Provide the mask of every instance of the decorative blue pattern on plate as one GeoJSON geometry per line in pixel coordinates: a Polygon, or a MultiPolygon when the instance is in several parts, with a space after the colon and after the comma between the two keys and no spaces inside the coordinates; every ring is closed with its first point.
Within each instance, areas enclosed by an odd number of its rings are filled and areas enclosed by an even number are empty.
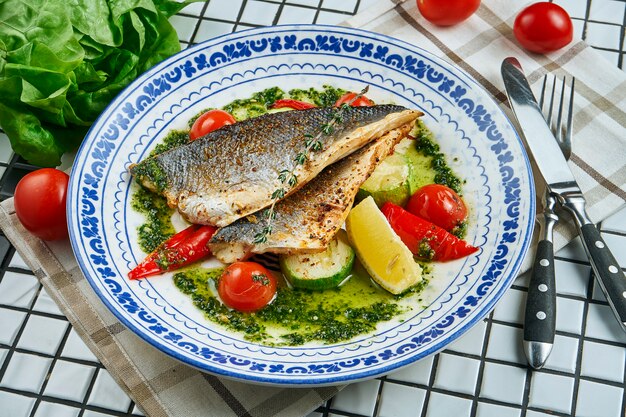
{"type": "Polygon", "coordinates": [[[255,29],[224,36],[190,48],[163,62],[139,78],[108,107],[90,131],[77,156],[71,178],[68,205],[71,242],[80,267],[99,297],[124,324],[154,347],[186,363],[212,373],[259,383],[287,385],[314,385],[335,384],[378,376],[438,351],[462,334],[489,312],[514,279],[529,243],[535,208],[533,183],[524,149],[509,122],[488,94],[465,73],[424,51],[395,39],[355,29],[302,25],[255,29]],[[128,166],[142,159],[172,129],[183,128],[187,120],[202,109],[216,107],[276,84],[285,90],[306,86],[321,87],[324,83],[356,91],[370,84],[369,96],[377,102],[392,102],[425,111],[424,121],[435,134],[455,171],[467,180],[463,191],[471,212],[468,240],[482,249],[473,257],[434,266],[434,277],[424,296],[424,303],[402,319],[380,324],[376,333],[335,345],[307,345],[300,347],[268,347],[244,341],[242,336],[208,322],[189,300],[175,288],[169,276],[130,282],[125,275],[145,254],[137,247],[136,228],[143,218],[130,208],[130,197],[137,186],[128,175],[128,166]]]}

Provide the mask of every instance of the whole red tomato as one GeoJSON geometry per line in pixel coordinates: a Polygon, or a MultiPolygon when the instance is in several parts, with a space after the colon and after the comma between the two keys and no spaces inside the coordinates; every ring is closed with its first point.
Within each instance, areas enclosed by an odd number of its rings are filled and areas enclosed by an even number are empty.
{"type": "Polygon", "coordinates": [[[14,194],[14,205],[17,217],[25,228],[31,233],[44,240],[59,240],[67,237],[68,233],[66,213],[66,200],[69,177],[66,173],[52,168],[44,168],[28,173],[18,182],[14,194]]]}
{"type": "Polygon", "coordinates": [[[468,18],[477,10],[480,5],[480,0],[417,0],[417,5],[419,10],[423,17],[432,23],[441,26],[449,26],[454,25],[468,18]]]}
{"type": "Polygon", "coordinates": [[[215,109],[203,113],[193,124],[189,134],[190,138],[192,141],[226,125],[234,124],[236,121],[231,114],[223,110],[215,109]]]}
{"type": "Polygon", "coordinates": [[[218,287],[218,293],[222,301],[229,307],[242,312],[251,312],[259,310],[268,304],[274,297],[276,293],[276,280],[272,274],[266,268],[259,264],[254,262],[235,262],[227,267],[222,274],[219,280],[218,287]]]}
{"type": "Polygon", "coordinates": [[[447,186],[436,184],[431,184],[423,187],[416,191],[411,197],[407,205],[407,211],[440,227],[448,231],[452,231],[456,227],[460,225],[467,217],[467,209],[461,197],[454,191],[447,186]]]}
{"type": "Polygon", "coordinates": [[[516,18],[514,24],[514,34],[519,43],[526,49],[532,52],[539,53],[544,53],[557,50],[565,46],[571,42],[573,37],[573,25],[570,17],[564,9],[556,4],[548,2],[540,2],[531,5],[521,11],[516,18]]]}

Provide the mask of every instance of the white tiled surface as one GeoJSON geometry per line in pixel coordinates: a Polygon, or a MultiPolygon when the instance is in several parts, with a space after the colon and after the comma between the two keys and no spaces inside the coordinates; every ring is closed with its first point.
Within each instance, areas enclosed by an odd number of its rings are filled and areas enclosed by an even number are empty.
{"type": "Polygon", "coordinates": [[[61,354],[62,357],[66,358],[95,362],[98,360],[89,349],[82,341],[74,330],[72,329],[69,335],[61,354]]]}
{"type": "Polygon", "coordinates": [[[69,323],[64,321],[42,316],[31,315],[27,321],[23,331],[17,344],[17,348],[53,356],[58,349],[64,336],[69,323]]]}
{"type": "Polygon", "coordinates": [[[580,382],[578,393],[578,399],[576,404],[577,416],[582,417],[594,417],[617,416],[623,415],[624,411],[623,403],[624,391],[624,386],[607,386],[603,384],[582,379],[580,382]]]}
{"type": "Polygon", "coordinates": [[[371,415],[375,408],[380,381],[376,380],[371,380],[356,384],[350,385],[340,392],[334,399],[333,408],[340,411],[351,412],[364,415],[371,415]]]}
{"type": "Polygon", "coordinates": [[[553,350],[549,360],[545,367],[547,369],[558,371],[570,374],[574,374],[576,369],[577,361],[579,354],[579,338],[560,335],[556,335],[553,350]]]}
{"type": "MultiPolygon", "coordinates": [[[[492,314],[443,352],[379,379],[351,385],[309,416],[394,417],[416,416],[423,417],[541,417],[574,415],[580,417],[623,417],[626,406],[625,380],[626,336],[618,327],[601,294],[593,282],[589,264],[579,241],[575,241],[557,254],[558,331],[552,355],[542,371],[532,371],[527,367],[521,346],[523,312],[528,277],[519,277],[492,314]]],[[[36,280],[19,254],[9,254],[2,262],[0,273],[0,417],[90,417],[143,415],[87,348],[36,280]]],[[[259,25],[282,23],[339,23],[359,9],[376,4],[375,0],[212,0],[191,4],[172,20],[183,46],[215,36],[259,25]]],[[[571,12],[578,37],[582,35],[614,64],[622,67],[626,0],[554,0],[571,12]]],[[[626,266],[626,209],[603,221],[604,237],[617,256],[622,268],[626,266]]],[[[4,175],[11,156],[4,133],[0,133],[0,176],[4,175]]]]}
{"type": "Polygon", "coordinates": [[[61,404],[52,403],[48,402],[42,402],[39,406],[35,414],[35,417],[48,417],[52,416],[57,417],[77,417],[80,412],[79,408],[72,407],[61,404]]]}
{"type": "Polygon", "coordinates": [[[2,379],[0,383],[0,387],[29,392],[39,392],[47,376],[52,359],[50,358],[19,352],[14,352],[9,361],[4,364],[5,371],[2,379]]]}
{"type": "Polygon", "coordinates": [[[533,377],[530,387],[529,407],[551,410],[566,414],[570,414],[574,383],[574,378],[567,376],[558,375],[542,372],[537,372],[533,377]],[[545,388],[550,386],[550,390],[545,388]]]}
{"type": "Polygon", "coordinates": [[[477,417],[518,417],[521,415],[521,411],[518,409],[493,404],[485,403],[479,403],[477,409],[477,417]]]}
{"type": "Polygon", "coordinates": [[[421,414],[426,394],[425,390],[415,387],[390,383],[385,383],[382,390],[378,417],[410,417],[421,414]]]}
{"type": "Polygon", "coordinates": [[[56,397],[72,401],[79,402],[83,401],[89,387],[89,383],[94,374],[96,369],[90,366],[66,361],[58,360],[53,369],[47,385],[44,391],[44,395],[49,396],[56,397]],[[73,383],[68,384],[68,380],[73,383]]]}
{"type": "Polygon", "coordinates": [[[484,366],[481,391],[481,396],[487,399],[511,404],[522,405],[524,388],[526,382],[526,369],[499,363],[486,363],[484,366]]]}
{"type": "Polygon", "coordinates": [[[102,369],[99,372],[87,404],[89,405],[112,409],[118,411],[124,411],[128,409],[132,402],[117,384],[106,370],[102,369]]]}
{"type": "Polygon", "coordinates": [[[34,276],[25,274],[6,271],[0,284],[0,305],[8,305],[16,307],[26,308],[30,307],[32,302],[36,295],[39,287],[38,281],[34,276]]]}
{"type": "Polygon", "coordinates": [[[426,417],[437,417],[460,416],[470,415],[472,404],[471,400],[458,396],[445,394],[437,392],[432,392],[429,399],[429,405],[426,411],[426,417]]]}
{"type": "Polygon", "coordinates": [[[2,132],[0,132],[0,162],[8,163],[10,161],[12,153],[11,147],[7,135],[2,132]]]}
{"type": "Polygon", "coordinates": [[[480,366],[479,360],[443,353],[439,357],[438,367],[433,386],[440,389],[457,392],[470,395],[474,395],[476,388],[476,383],[480,366]]]}
{"type": "Polygon", "coordinates": [[[583,350],[581,370],[581,375],[587,377],[610,380],[619,383],[624,383],[624,373],[626,358],[626,351],[623,347],[609,345],[590,341],[585,341],[583,345],[583,350]]]}
{"type": "Polygon", "coordinates": [[[36,399],[9,392],[0,391],[0,403],[2,406],[0,409],[0,417],[25,417],[29,415],[35,402],[36,399]]]}

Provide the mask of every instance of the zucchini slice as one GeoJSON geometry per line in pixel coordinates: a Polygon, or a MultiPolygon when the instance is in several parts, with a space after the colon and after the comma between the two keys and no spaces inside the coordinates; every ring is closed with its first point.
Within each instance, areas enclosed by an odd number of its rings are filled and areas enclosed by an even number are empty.
{"type": "Polygon", "coordinates": [[[405,205],[410,197],[409,186],[409,177],[410,173],[408,161],[404,156],[398,153],[395,153],[382,160],[370,176],[360,187],[355,200],[359,202],[371,195],[379,207],[388,201],[401,206],[405,205]]]}
{"type": "Polygon", "coordinates": [[[279,257],[280,266],[283,273],[288,280],[295,288],[299,288],[315,290],[323,290],[333,288],[339,286],[350,274],[354,263],[355,253],[349,244],[347,235],[344,230],[340,230],[324,252],[311,254],[303,254],[284,256],[279,257]]]}

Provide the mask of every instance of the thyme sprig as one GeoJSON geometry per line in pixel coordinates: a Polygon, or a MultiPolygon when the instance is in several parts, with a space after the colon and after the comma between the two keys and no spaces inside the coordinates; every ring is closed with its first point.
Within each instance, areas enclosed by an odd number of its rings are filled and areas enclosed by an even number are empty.
{"type": "Polygon", "coordinates": [[[297,154],[294,160],[294,164],[290,170],[286,169],[280,172],[278,178],[281,183],[281,187],[274,190],[271,196],[272,202],[269,208],[264,211],[266,223],[259,233],[254,236],[254,244],[266,243],[268,237],[272,232],[272,221],[275,217],[275,206],[278,201],[284,198],[288,191],[296,185],[298,180],[295,174],[296,169],[308,160],[312,152],[317,152],[323,149],[323,144],[321,140],[323,135],[331,135],[334,131],[336,125],[343,122],[343,112],[367,92],[370,86],[366,86],[353,98],[349,102],[345,103],[340,106],[335,108],[329,121],[320,126],[319,132],[315,136],[310,134],[305,134],[305,149],[297,154]]]}

